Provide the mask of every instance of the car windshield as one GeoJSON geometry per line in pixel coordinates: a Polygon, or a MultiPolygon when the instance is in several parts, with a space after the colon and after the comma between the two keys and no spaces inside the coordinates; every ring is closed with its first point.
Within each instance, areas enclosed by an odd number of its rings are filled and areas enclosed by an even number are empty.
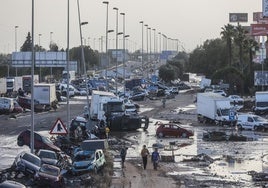
{"type": "Polygon", "coordinates": [[[53,168],[47,165],[43,165],[40,170],[40,172],[54,176],[58,176],[59,174],[59,169],[55,168],[53,168]]]}
{"type": "Polygon", "coordinates": [[[57,159],[56,155],[54,154],[56,153],[51,152],[41,151],[39,155],[40,158],[46,158],[53,159],[57,159]]]}
{"type": "Polygon", "coordinates": [[[267,120],[259,116],[254,116],[253,119],[257,122],[266,122],[267,120]]]}
{"type": "Polygon", "coordinates": [[[93,153],[92,155],[81,155],[79,154],[74,157],[74,161],[78,162],[79,161],[85,161],[92,160],[94,157],[93,153]]]}
{"type": "Polygon", "coordinates": [[[49,138],[42,136],[42,139],[44,143],[49,144],[53,144],[51,140],[49,138]]]}
{"type": "Polygon", "coordinates": [[[25,153],[22,158],[25,160],[30,162],[36,165],[36,166],[40,166],[41,164],[41,160],[40,162],[39,158],[29,155],[31,154],[25,153]]]}

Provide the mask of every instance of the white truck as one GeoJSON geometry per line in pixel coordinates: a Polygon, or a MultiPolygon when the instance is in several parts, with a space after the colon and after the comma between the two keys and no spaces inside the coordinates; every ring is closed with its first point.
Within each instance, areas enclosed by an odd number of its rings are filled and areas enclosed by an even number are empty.
{"type": "Polygon", "coordinates": [[[40,104],[48,106],[53,106],[57,100],[56,93],[56,89],[55,84],[34,84],[34,99],[38,101],[39,101],[40,104]]]}
{"type": "Polygon", "coordinates": [[[0,78],[0,93],[1,95],[6,94],[7,90],[7,87],[6,78],[0,78]]]}
{"type": "Polygon", "coordinates": [[[215,123],[221,125],[235,125],[237,120],[236,111],[232,108],[230,103],[230,99],[215,93],[207,92],[209,93],[198,93],[197,96],[197,107],[198,121],[201,123],[215,123]]]}
{"type": "Polygon", "coordinates": [[[255,108],[254,106],[253,110],[255,113],[256,114],[260,114],[264,113],[268,111],[268,91],[257,91],[255,94],[255,108]]]}
{"type": "Polygon", "coordinates": [[[7,93],[15,91],[17,91],[20,89],[18,88],[23,88],[22,79],[22,77],[7,77],[6,80],[6,87],[7,93]]]}
{"type": "MultiPolygon", "coordinates": [[[[69,73],[69,82],[71,82],[71,81],[76,79],[76,75],[75,77],[76,72],[72,70],[70,70],[69,73]]],[[[68,72],[65,70],[63,70],[62,74],[62,78],[64,83],[67,83],[68,76],[68,72]]]]}
{"type": "MultiPolygon", "coordinates": [[[[115,100],[119,101],[119,99],[114,93],[102,91],[94,90],[93,89],[92,94],[90,108],[90,119],[95,120],[101,120],[101,119],[105,120],[105,113],[104,104],[108,102],[108,101],[115,100]]],[[[121,103],[122,105],[122,100],[121,103]]]]}

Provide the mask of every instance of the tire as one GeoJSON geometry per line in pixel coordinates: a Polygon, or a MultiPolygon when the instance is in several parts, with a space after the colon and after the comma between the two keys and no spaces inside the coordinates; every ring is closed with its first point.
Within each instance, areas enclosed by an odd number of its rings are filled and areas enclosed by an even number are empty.
{"type": "Polygon", "coordinates": [[[22,147],[24,144],[24,140],[22,139],[18,139],[17,144],[18,146],[22,147]]]}
{"type": "Polygon", "coordinates": [[[164,135],[161,131],[159,134],[158,132],[158,137],[163,138],[164,136],[164,135]]]}
{"type": "Polygon", "coordinates": [[[183,133],[181,137],[183,138],[187,138],[187,134],[185,133],[183,133]]]}

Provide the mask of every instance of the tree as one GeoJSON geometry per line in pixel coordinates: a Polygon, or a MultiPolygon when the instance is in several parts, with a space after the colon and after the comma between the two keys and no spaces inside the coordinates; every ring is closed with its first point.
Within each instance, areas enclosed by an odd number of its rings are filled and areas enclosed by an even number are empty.
{"type": "Polygon", "coordinates": [[[228,50],[228,65],[231,66],[232,62],[232,40],[234,36],[234,26],[230,24],[228,24],[223,27],[222,26],[222,30],[220,34],[221,34],[223,39],[226,41],[226,45],[228,50]]]}
{"type": "Polygon", "coordinates": [[[32,38],[30,32],[28,32],[26,39],[22,46],[21,45],[20,51],[24,52],[28,51],[32,51],[32,38]]]}
{"type": "Polygon", "coordinates": [[[238,25],[235,30],[234,35],[234,41],[237,46],[238,46],[239,50],[239,65],[241,69],[242,74],[244,71],[243,53],[244,48],[246,39],[246,32],[244,28],[239,24],[238,25]]]}
{"type": "Polygon", "coordinates": [[[57,52],[58,52],[59,47],[58,46],[56,43],[52,42],[51,42],[49,46],[50,50],[50,51],[57,52]]]}

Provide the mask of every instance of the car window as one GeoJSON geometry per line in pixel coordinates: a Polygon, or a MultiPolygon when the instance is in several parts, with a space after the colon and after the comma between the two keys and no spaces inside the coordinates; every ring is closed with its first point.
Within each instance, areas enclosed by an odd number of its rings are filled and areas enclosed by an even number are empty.
{"type": "Polygon", "coordinates": [[[96,159],[99,159],[99,153],[97,151],[96,155],[96,159]]]}
{"type": "Polygon", "coordinates": [[[253,119],[250,117],[248,117],[248,122],[253,122],[253,119]]]}

